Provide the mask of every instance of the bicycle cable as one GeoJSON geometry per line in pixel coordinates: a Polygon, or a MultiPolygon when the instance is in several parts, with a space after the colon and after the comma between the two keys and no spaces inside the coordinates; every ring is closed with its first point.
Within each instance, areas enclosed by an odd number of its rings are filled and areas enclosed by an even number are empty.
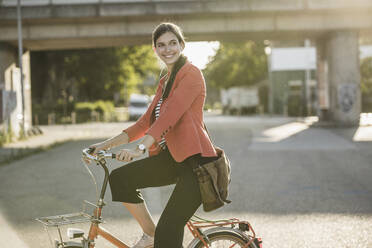
{"type": "Polygon", "coordinates": [[[95,185],[96,191],[96,198],[98,201],[99,197],[98,188],[96,180],[92,172],[89,168],[87,164],[87,161],[86,163],[82,157],[81,159],[85,167],[88,171],[88,172],[90,175],[95,185]]]}
{"type": "Polygon", "coordinates": [[[191,221],[198,222],[202,221],[210,223],[226,222],[231,221],[228,219],[212,220],[205,219],[200,217],[196,215],[192,215],[194,216],[190,218],[191,221]],[[192,218],[194,217],[197,219],[192,218]]]}

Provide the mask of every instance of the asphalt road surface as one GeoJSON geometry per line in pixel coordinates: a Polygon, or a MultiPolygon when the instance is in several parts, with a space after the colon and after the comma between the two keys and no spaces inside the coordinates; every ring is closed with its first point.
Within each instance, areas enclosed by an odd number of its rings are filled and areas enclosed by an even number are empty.
{"type": "MultiPolygon", "coordinates": [[[[268,248],[298,247],[337,247],[372,248],[372,140],[363,133],[371,133],[371,127],[360,129],[338,129],[315,127],[286,118],[233,117],[211,116],[205,119],[216,146],[224,147],[232,163],[232,183],[230,189],[231,204],[212,213],[204,213],[201,209],[197,212],[203,217],[213,219],[235,217],[249,221],[268,248]]],[[[6,241],[1,248],[25,247],[36,248],[51,247],[47,233],[41,224],[33,219],[37,217],[76,212],[80,210],[84,199],[94,202],[96,195],[95,186],[80,159],[81,149],[99,140],[81,140],[67,143],[52,149],[0,167],[0,213],[1,233],[9,234],[6,241]]],[[[129,244],[133,244],[142,231],[121,204],[112,202],[109,187],[106,196],[107,206],[103,209],[104,227],[129,244]]],[[[142,191],[156,222],[170,195],[173,185],[161,188],[147,189],[142,191]]],[[[97,166],[91,165],[93,172],[97,177],[98,187],[102,179],[103,172],[97,166]]],[[[100,239],[96,242],[98,247],[114,247],[100,239]]],[[[56,230],[50,229],[52,239],[57,238],[56,230]]],[[[78,224],[73,227],[84,228],[87,232],[87,224],[78,224]]],[[[120,163],[115,162],[110,164],[111,168],[118,167],[120,163]]],[[[185,245],[191,238],[190,234],[185,235],[185,245]]]]}

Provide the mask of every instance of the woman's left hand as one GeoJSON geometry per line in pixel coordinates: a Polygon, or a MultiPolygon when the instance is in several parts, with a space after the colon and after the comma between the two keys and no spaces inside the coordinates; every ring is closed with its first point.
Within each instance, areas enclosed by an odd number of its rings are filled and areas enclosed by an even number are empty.
{"type": "Polygon", "coordinates": [[[131,161],[135,158],[137,158],[143,155],[144,154],[140,151],[136,149],[122,149],[118,154],[117,152],[116,159],[119,161],[125,162],[129,162],[131,161]]]}

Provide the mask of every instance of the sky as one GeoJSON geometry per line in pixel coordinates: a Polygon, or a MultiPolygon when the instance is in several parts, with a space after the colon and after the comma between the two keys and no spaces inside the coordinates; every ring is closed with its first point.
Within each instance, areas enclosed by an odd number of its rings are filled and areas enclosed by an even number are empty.
{"type": "Polygon", "coordinates": [[[217,42],[186,42],[186,46],[183,52],[186,57],[195,65],[200,69],[204,69],[206,65],[209,61],[208,58],[215,55],[215,53],[219,46],[219,42],[215,41],[217,42]]]}

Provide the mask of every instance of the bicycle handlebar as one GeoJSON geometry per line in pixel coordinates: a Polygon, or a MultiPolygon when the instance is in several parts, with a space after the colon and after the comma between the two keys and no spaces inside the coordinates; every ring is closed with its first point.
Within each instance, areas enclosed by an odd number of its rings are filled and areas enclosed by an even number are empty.
{"type": "Polygon", "coordinates": [[[116,154],[107,152],[107,151],[102,150],[96,153],[96,155],[92,155],[92,153],[94,150],[94,148],[86,148],[82,150],[82,152],[84,157],[90,159],[90,160],[99,161],[99,159],[104,158],[110,158],[114,159],[116,158],[116,154]]]}
{"type": "MultiPolygon", "coordinates": [[[[91,154],[94,152],[95,148],[86,148],[82,150],[83,156],[84,158],[95,161],[98,164],[104,169],[105,174],[104,181],[102,185],[100,197],[98,202],[98,206],[101,208],[103,207],[104,203],[103,201],[106,189],[108,182],[109,175],[109,171],[106,165],[105,158],[116,158],[116,154],[110,153],[106,151],[102,150],[93,155],[91,154]]],[[[92,177],[96,185],[98,185],[96,183],[93,175],[89,169],[85,164],[87,170],[88,170],[92,177]]],[[[98,193],[98,188],[97,190],[97,195],[98,193]]]]}

